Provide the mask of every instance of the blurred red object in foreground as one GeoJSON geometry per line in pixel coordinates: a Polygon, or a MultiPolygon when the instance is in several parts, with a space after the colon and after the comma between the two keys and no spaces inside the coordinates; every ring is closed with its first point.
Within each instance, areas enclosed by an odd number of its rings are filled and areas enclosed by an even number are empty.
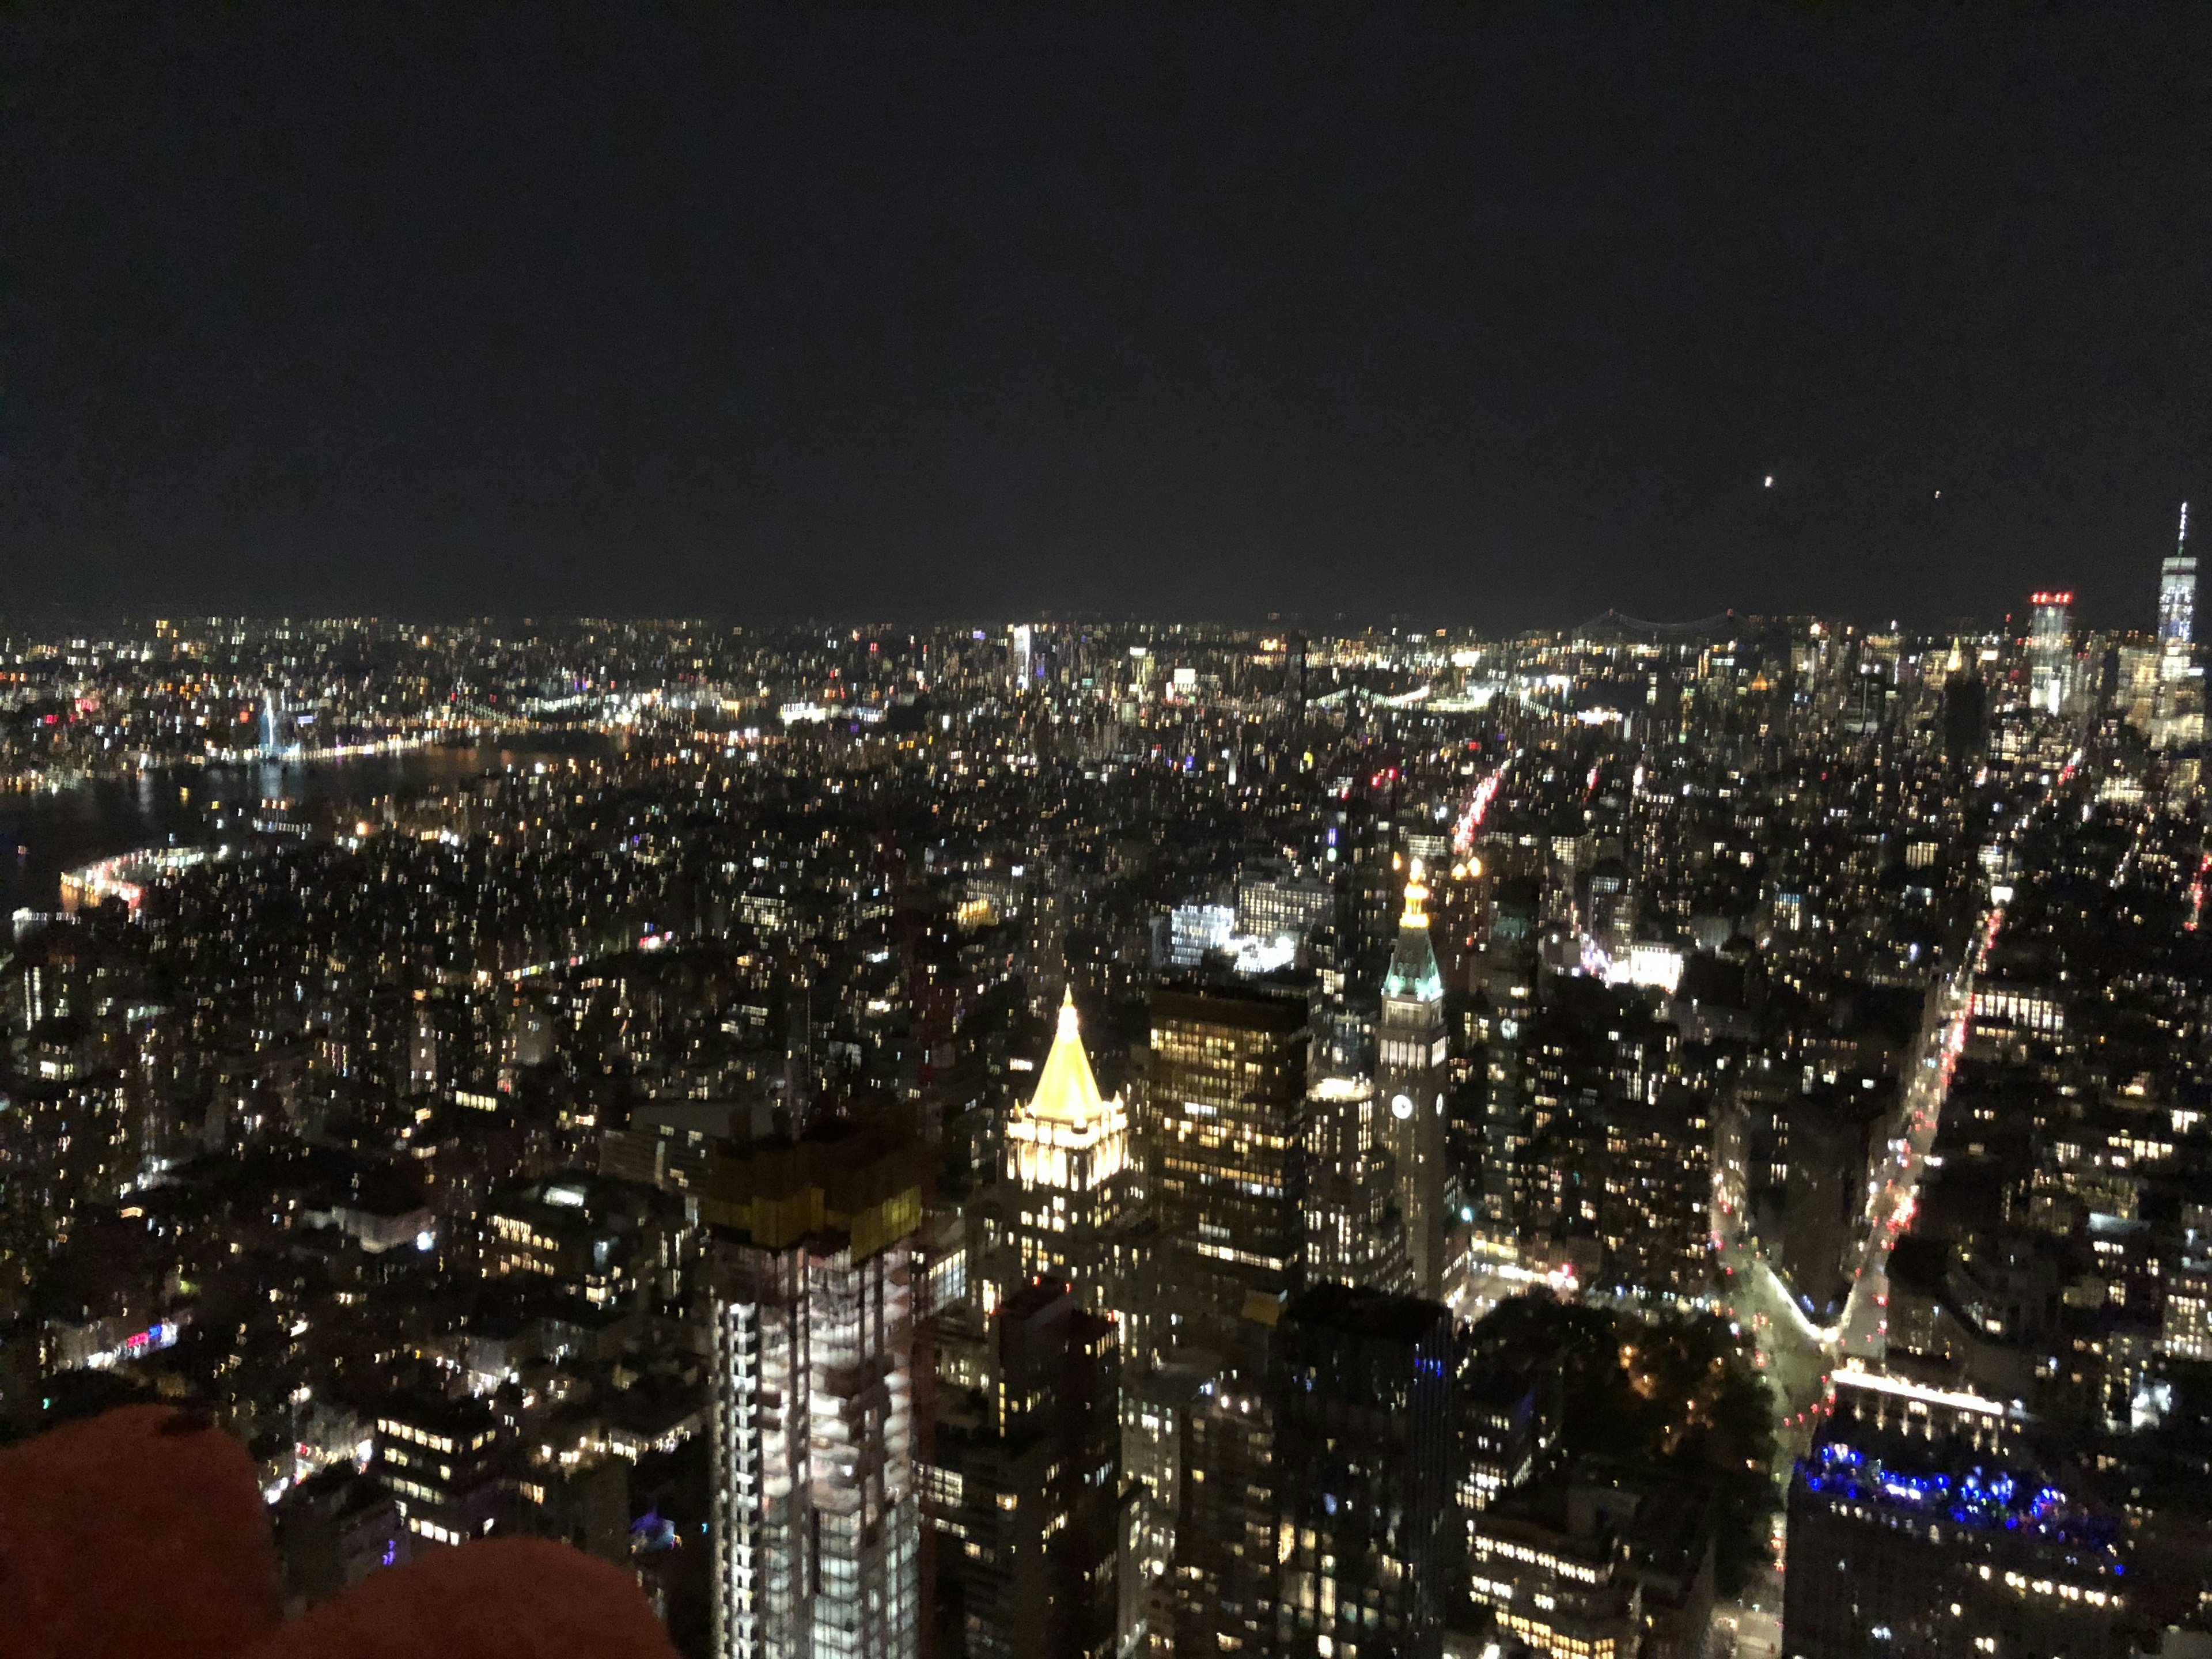
{"type": "Polygon", "coordinates": [[[673,1650],[639,1589],[621,1571],[555,1542],[490,1539],[429,1554],[368,1578],[288,1623],[277,1620],[276,1571],[268,1516],[247,1453],[225,1434],[173,1408],[143,1405],[64,1425],[0,1455],[0,1659],[673,1659],[673,1650]]]}

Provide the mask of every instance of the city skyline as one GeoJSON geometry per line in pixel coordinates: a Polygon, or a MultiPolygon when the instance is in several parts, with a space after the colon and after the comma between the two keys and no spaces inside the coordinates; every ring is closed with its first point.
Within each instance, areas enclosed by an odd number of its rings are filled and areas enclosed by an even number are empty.
{"type": "MultiPolygon", "coordinates": [[[[2072,629],[2078,612],[2075,590],[2045,586],[1987,597],[1982,605],[1937,617],[1825,606],[1775,611],[1732,604],[1705,615],[1638,615],[1615,604],[1503,628],[1441,606],[1385,610],[1376,607],[1296,610],[1273,605],[1206,611],[1083,605],[985,606],[968,611],[898,613],[855,605],[751,617],[712,610],[605,608],[579,611],[491,606],[458,611],[368,605],[326,610],[274,605],[119,605],[113,603],[22,602],[9,614],[27,628],[70,625],[126,633],[154,625],[199,625],[231,620],[256,626],[342,619],[376,624],[569,628],[595,624],[696,626],[764,635],[816,629],[858,629],[865,635],[981,625],[990,633],[1012,631],[1017,652],[1025,649],[1019,636],[1036,629],[1121,626],[1319,638],[1360,634],[1417,637],[1428,633],[1479,641],[1574,635],[1595,627],[1614,625],[1663,635],[1705,634],[1813,619],[1869,634],[1936,635],[1997,638],[2026,632],[2045,595],[2062,594],[2072,629]]],[[[2158,550],[2179,545],[2168,538],[2142,551],[2137,581],[2106,580],[2111,608],[2079,618],[2090,632],[2190,641],[2197,581],[2196,555],[2158,550]]],[[[2185,533],[2188,502],[2179,503],[2185,533]]]]}
{"type": "Polygon", "coordinates": [[[605,1585],[659,1659],[1215,1659],[1225,1636],[1255,1659],[1849,1658],[1900,1640],[1942,1655],[2171,1656],[2212,1604],[2202,1469],[2212,1457],[2212,1045],[2204,666],[2180,551],[2124,629],[2099,629],[2046,588],[2010,630],[1872,633],[1816,617],[1727,617],[1657,631],[1618,619],[1518,637],[1098,623],[882,629],[171,618],[88,633],[0,623],[0,1468],[71,1435],[182,1404],[228,1439],[289,1617],[336,1616],[526,1540],[563,1586],[605,1585]]]}
{"type": "Polygon", "coordinates": [[[2212,7],[1465,4],[322,3],[97,7],[0,5],[0,1624],[52,1655],[541,1659],[2212,1659],[2212,665],[2189,506],[2212,499],[2212,7]]]}

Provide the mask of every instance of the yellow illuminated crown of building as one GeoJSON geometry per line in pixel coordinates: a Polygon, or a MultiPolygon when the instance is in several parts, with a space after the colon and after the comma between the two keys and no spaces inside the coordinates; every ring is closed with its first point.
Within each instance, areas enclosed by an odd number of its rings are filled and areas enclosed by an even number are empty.
{"type": "Polygon", "coordinates": [[[1060,1010],[1055,1039],[1029,1103],[1012,1115],[1006,1127],[1008,1176],[1022,1183],[1085,1190],[1120,1173],[1127,1163],[1127,1113],[1121,1098],[1103,1099],[1082,1043],[1071,989],[1060,1010]]]}
{"type": "Polygon", "coordinates": [[[1055,1038],[1030,1101],[1028,1114],[1031,1119],[1051,1123],[1087,1127],[1103,1113],[1103,1103],[1079,1035],[1079,1022],[1070,989],[1059,1012],[1055,1038]]]}
{"type": "Polygon", "coordinates": [[[1417,858],[1412,864],[1400,932],[1383,985],[1384,999],[1409,999],[1426,1004],[1442,1000],[1443,985],[1429,935],[1429,921],[1424,908],[1430,890],[1422,882],[1422,862],[1417,858]]]}
{"type": "Polygon", "coordinates": [[[1425,906],[1431,891],[1422,880],[1423,867],[1421,860],[1417,857],[1412,860],[1409,878],[1405,890],[1405,907],[1401,927],[1426,927],[1428,924],[1425,906]]]}

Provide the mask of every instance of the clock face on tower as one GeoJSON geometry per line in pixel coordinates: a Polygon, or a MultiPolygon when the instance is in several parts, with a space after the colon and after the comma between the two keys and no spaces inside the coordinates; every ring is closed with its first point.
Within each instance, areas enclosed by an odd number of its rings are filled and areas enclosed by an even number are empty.
{"type": "Polygon", "coordinates": [[[1412,1116],[1415,1109],[1413,1102],[1407,1095],[1401,1093],[1395,1096],[1391,1102],[1391,1110],[1395,1116],[1402,1120],[1412,1116]]]}

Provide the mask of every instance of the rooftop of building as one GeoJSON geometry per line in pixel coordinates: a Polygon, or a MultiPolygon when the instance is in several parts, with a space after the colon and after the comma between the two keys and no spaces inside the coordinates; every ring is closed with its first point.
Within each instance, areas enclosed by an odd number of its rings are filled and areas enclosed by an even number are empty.
{"type": "Polygon", "coordinates": [[[1422,883],[1419,861],[1416,859],[1405,892],[1405,908],[1382,993],[1386,1000],[1441,1002],[1443,985],[1434,952],[1425,908],[1429,890],[1422,883]]]}
{"type": "Polygon", "coordinates": [[[1282,1315],[1283,1325],[1310,1330],[1327,1329],[1389,1342],[1414,1345],[1436,1334],[1440,1320],[1448,1332],[1450,1316],[1442,1304],[1420,1297],[1327,1280],[1310,1286],[1292,1299],[1282,1315]]]}
{"type": "Polygon", "coordinates": [[[1066,992],[1058,1015],[1055,1037],[1025,1111],[1030,1118],[1042,1123],[1084,1130],[1107,1116],[1109,1104],[1103,1098],[1081,1039],[1079,1018],[1072,988],[1066,992]]]}
{"type": "Polygon", "coordinates": [[[1268,989],[1238,986],[1186,982],[1178,986],[1157,988],[1152,994],[1151,1007],[1154,1025],[1176,1022],[1204,1023],[1260,1032],[1286,1034],[1304,1030],[1309,1015],[1303,998],[1294,1000],[1268,989]]]}
{"type": "Polygon", "coordinates": [[[1602,1559],[1618,1549],[1644,1571],[1681,1579],[1694,1576],[1712,1545],[1716,1516],[1713,1492],[1708,1484],[1673,1469],[1601,1457],[1581,1457],[1559,1471],[1505,1493],[1484,1512],[1478,1525],[1484,1533],[1534,1541],[1586,1559],[1602,1559]]]}
{"type": "Polygon", "coordinates": [[[497,1430],[499,1416],[489,1401],[471,1396],[444,1396],[409,1389],[389,1395],[377,1406],[378,1420],[397,1423],[418,1430],[471,1442],[478,1435],[497,1430]]]}
{"type": "Polygon", "coordinates": [[[626,1230],[636,1226],[652,1207],[650,1190],[580,1170],[572,1170],[506,1188],[491,1197],[486,1208],[493,1214],[528,1219],[548,1233],[610,1228],[626,1230]]]}
{"type": "Polygon", "coordinates": [[[848,1234],[856,1257],[865,1256],[920,1229],[921,1216],[921,1186],[925,1159],[904,1117],[887,1112],[864,1122],[834,1118],[811,1127],[799,1137],[718,1146],[694,1197],[699,1218],[709,1226],[746,1236],[757,1247],[782,1249],[811,1233],[848,1234]]]}
{"type": "Polygon", "coordinates": [[[2119,1516],[2105,1513],[2069,1493],[2018,1448],[2003,1455],[1954,1435],[1913,1433],[1850,1422],[1826,1436],[1796,1468],[1792,1489],[1820,1498],[1922,1516],[1987,1533],[2029,1537],[2082,1554],[2091,1565],[2118,1563],[2126,1528],[2119,1516]]]}

